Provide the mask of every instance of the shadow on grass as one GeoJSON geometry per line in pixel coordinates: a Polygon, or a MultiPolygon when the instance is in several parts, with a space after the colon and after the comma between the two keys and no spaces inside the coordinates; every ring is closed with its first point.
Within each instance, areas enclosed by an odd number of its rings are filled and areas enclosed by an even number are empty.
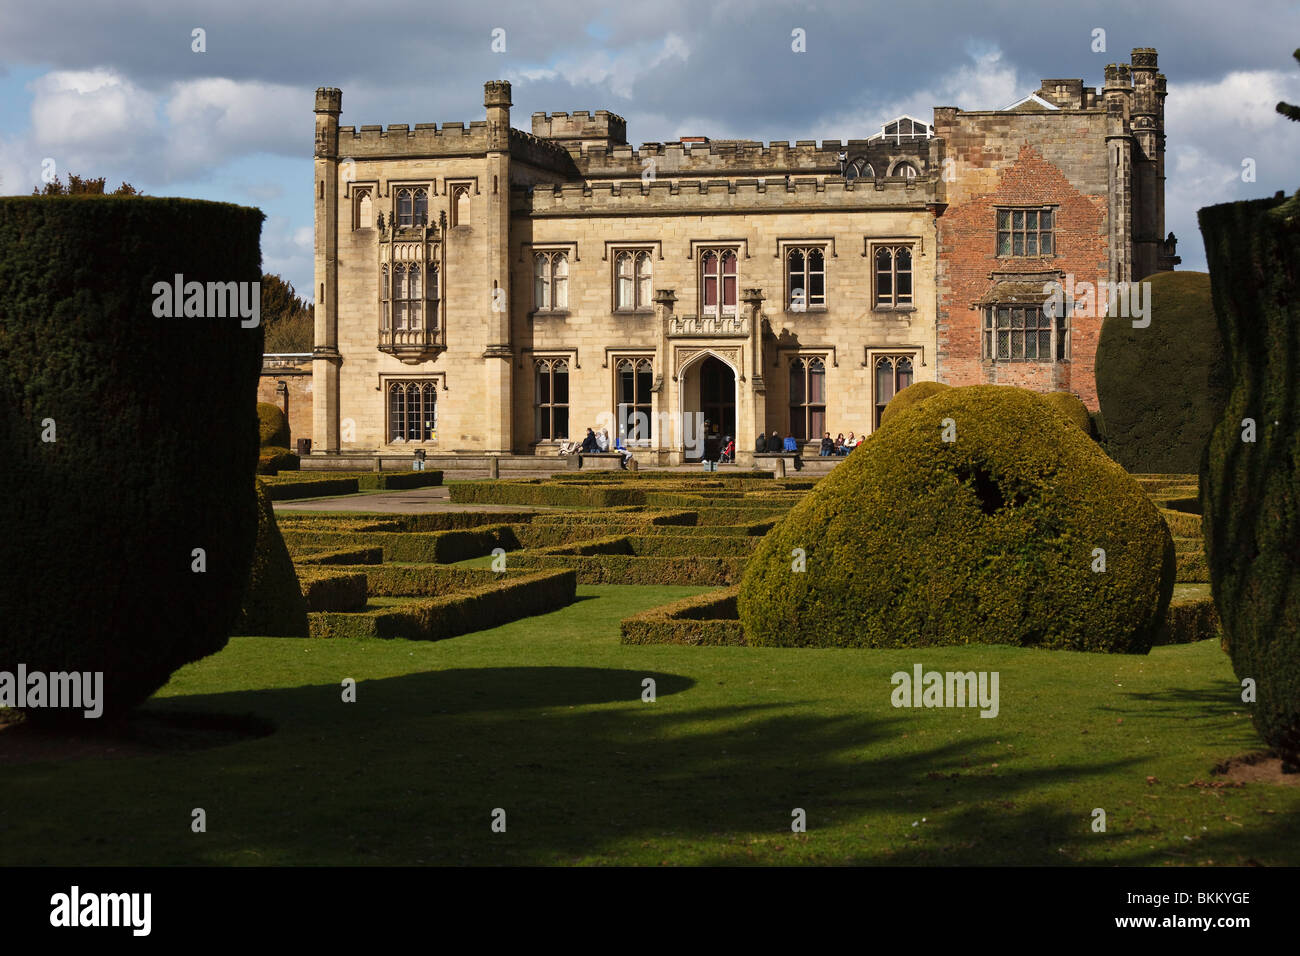
{"type": "MultiPolygon", "coordinates": [[[[1139,775],[1138,760],[1103,756],[1082,766],[1043,766],[1009,754],[977,721],[961,722],[964,734],[922,745],[913,715],[878,717],[821,713],[807,700],[692,708],[689,677],[650,671],[573,667],[511,667],[441,670],[358,682],[356,703],[344,704],[337,684],[168,699],[151,704],[149,712],[256,712],[280,726],[274,735],[214,750],[138,760],[85,762],[26,777],[0,794],[0,814],[43,833],[56,819],[67,840],[36,840],[44,862],[158,864],[525,864],[597,862],[999,864],[1070,864],[1110,837],[1089,832],[1090,807],[1067,788],[1139,775]],[[199,805],[207,810],[210,830],[198,840],[188,830],[190,809],[199,805]],[[808,812],[809,834],[790,833],[791,811],[798,806],[808,812]],[[489,825],[495,808],[507,811],[508,831],[495,834],[489,825]],[[641,701],[643,678],[655,678],[658,701],[641,701]]],[[[1113,832],[1151,826],[1153,850],[1126,850],[1106,862],[1137,864],[1179,862],[1168,852],[1170,825],[1116,813],[1113,832]]],[[[1245,833],[1249,854],[1298,836],[1296,824],[1278,817],[1267,831],[1245,833]]],[[[1226,859],[1242,853],[1240,840],[1220,848],[1226,859]]]]}

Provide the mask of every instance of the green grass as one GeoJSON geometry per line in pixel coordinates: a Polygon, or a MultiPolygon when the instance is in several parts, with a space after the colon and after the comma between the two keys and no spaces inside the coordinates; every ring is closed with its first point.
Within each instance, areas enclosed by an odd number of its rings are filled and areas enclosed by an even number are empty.
{"type": "Polygon", "coordinates": [[[606,864],[619,863],[1178,864],[1300,864],[1300,787],[1210,786],[1217,761],[1259,748],[1227,659],[1214,641],[1155,649],[1149,656],[1114,656],[987,646],[894,651],[619,646],[618,623],[626,615],[703,590],[689,587],[580,586],[578,603],[555,613],[440,642],[233,639],[226,651],[180,670],[149,709],[258,714],[278,725],[275,734],[206,750],[7,766],[0,798],[1,864],[606,864]],[[918,663],[936,670],[998,670],[1001,715],[981,720],[976,710],[892,709],[890,675],[918,663]],[[507,833],[492,833],[489,816],[497,806],[507,810],[507,833]],[[808,833],[790,833],[791,810],[807,811],[808,833]],[[207,833],[190,832],[191,810],[206,809],[207,833]],[[357,703],[342,703],[340,681],[357,680],[357,703]],[[644,677],[656,678],[658,701],[640,701],[644,677]],[[1090,830],[1094,807],[1108,812],[1106,833],[1090,830]]]}

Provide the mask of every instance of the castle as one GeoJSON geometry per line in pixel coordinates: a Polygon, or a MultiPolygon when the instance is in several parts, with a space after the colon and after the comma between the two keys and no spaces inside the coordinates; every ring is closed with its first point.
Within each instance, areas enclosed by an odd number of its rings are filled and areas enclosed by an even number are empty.
{"type": "Polygon", "coordinates": [[[1103,311],[1043,310],[1048,283],[1136,281],[1179,261],[1164,233],[1164,78],[1153,49],[1136,49],[1129,64],[1109,65],[1100,91],[1073,79],[1050,79],[1018,102],[994,112],[936,107],[933,125],[904,115],[863,140],[785,143],[689,138],[630,147],[624,119],[607,111],[533,114],[530,133],[512,127],[510,83],[485,84],[485,120],[463,123],[340,127],[341,91],[318,88],[315,100],[315,349],[312,357],[313,455],[367,466],[413,453],[546,456],[599,422],[646,464],[678,464],[702,453],[692,434],[704,420],[709,442],[735,436],[743,464],[761,431],[815,443],[825,431],[870,433],[891,396],[911,382],[999,383],[1073,392],[1095,410],[1094,358],[1103,311]]]}

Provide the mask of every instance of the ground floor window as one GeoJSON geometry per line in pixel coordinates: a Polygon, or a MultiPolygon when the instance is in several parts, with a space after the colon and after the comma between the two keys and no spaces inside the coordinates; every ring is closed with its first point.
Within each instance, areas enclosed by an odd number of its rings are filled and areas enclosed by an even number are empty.
{"type": "Polygon", "coordinates": [[[424,442],[436,439],[437,419],[436,403],[437,399],[436,382],[427,381],[392,381],[388,383],[388,420],[387,433],[389,442],[424,442]]]}
{"type": "Polygon", "coordinates": [[[790,422],[791,432],[798,441],[802,442],[821,437],[825,431],[826,415],[825,366],[823,359],[816,357],[799,357],[792,360],[790,367],[790,422]]]}
{"type": "Polygon", "coordinates": [[[986,308],[984,316],[983,358],[994,362],[1013,361],[1042,362],[1065,361],[1069,354],[1069,320],[1068,313],[1053,320],[1041,306],[999,305],[986,308]]]}
{"type": "Polygon", "coordinates": [[[617,423],[627,442],[650,441],[653,432],[651,388],[653,380],[653,364],[650,358],[627,358],[619,361],[616,366],[617,423]]]}
{"type": "Polygon", "coordinates": [[[909,355],[881,355],[874,360],[875,427],[879,427],[885,407],[898,392],[912,384],[914,380],[914,370],[913,357],[909,355]]]}
{"type": "Polygon", "coordinates": [[[535,434],[538,441],[563,440],[569,438],[569,366],[566,358],[543,358],[535,361],[535,434]]]}

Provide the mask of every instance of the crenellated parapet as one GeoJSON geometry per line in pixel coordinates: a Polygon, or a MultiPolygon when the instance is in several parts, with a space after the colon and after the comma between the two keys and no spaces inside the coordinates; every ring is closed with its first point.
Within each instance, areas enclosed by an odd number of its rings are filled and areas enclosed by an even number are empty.
{"type": "Polygon", "coordinates": [[[881,181],[846,181],[832,178],[796,177],[786,184],[785,180],[740,179],[736,180],[656,180],[647,184],[589,183],[512,189],[512,214],[537,217],[591,215],[711,214],[725,212],[872,210],[922,209],[938,200],[938,177],[881,181]]]}
{"type": "Polygon", "coordinates": [[[640,177],[649,169],[656,176],[728,176],[841,175],[841,152],[846,162],[861,161],[871,166],[875,177],[885,178],[901,162],[909,162],[922,176],[929,171],[931,143],[927,140],[896,143],[877,140],[855,140],[842,143],[838,141],[801,141],[792,145],[788,142],[733,141],[701,143],[643,143],[639,149],[629,146],[569,148],[580,174],[592,178],[619,178],[640,177]]]}

